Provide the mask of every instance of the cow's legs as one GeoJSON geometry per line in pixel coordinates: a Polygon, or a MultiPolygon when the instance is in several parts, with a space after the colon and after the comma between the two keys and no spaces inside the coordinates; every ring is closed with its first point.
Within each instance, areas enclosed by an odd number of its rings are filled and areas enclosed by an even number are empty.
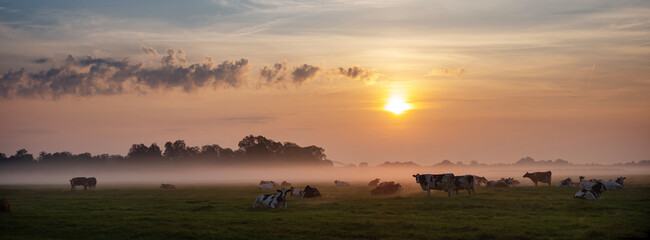
{"type": "Polygon", "coordinates": [[[428,197],[430,197],[430,189],[427,189],[428,197]]]}

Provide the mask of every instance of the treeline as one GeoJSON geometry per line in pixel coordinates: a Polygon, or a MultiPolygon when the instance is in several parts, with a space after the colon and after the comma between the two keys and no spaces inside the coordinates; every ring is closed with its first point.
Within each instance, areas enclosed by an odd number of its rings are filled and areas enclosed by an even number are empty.
{"type": "Polygon", "coordinates": [[[255,136],[251,135],[243,138],[238,144],[238,149],[224,148],[216,144],[200,146],[187,146],[184,140],[177,140],[173,142],[166,142],[163,149],[155,143],[149,145],[141,144],[133,144],[126,156],[105,154],[93,155],[89,153],[73,154],[69,152],[57,152],[53,153],[41,152],[36,157],[25,149],[18,150],[15,155],[8,156],[0,152],[0,169],[21,169],[25,170],[43,168],[92,167],[149,166],[172,166],[211,165],[279,164],[333,166],[333,162],[327,158],[322,147],[314,146],[303,147],[291,142],[277,142],[262,136],[255,136]]]}

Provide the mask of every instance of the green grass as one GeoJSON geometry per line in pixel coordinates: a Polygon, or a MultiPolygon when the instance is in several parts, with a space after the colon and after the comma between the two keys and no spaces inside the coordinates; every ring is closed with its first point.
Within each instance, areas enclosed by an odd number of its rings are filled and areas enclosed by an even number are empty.
{"type": "Polygon", "coordinates": [[[96,191],[71,191],[63,186],[0,186],[0,196],[9,199],[12,213],[0,215],[0,239],[250,239],[254,238],[269,239],[334,239],[338,238],[369,239],[590,239],[648,238],[650,233],[650,187],[639,186],[603,193],[603,199],[595,201],[576,200],[571,197],[579,189],[550,187],[494,189],[477,188],[476,196],[470,198],[461,192],[458,197],[447,198],[445,193],[437,191],[428,199],[414,182],[406,187],[413,191],[395,196],[374,197],[369,195],[370,187],[334,187],[316,183],[324,197],[318,199],[288,199],[288,209],[251,209],[252,203],[260,191],[256,186],[177,186],[179,190],[167,191],[153,187],[98,186],[96,191]]]}

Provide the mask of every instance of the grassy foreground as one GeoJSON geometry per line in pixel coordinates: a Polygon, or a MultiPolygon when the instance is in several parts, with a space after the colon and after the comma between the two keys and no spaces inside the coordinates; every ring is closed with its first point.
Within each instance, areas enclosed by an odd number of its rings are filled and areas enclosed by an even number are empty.
{"type": "Polygon", "coordinates": [[[255,186],[181,186],[176,191],[166,191],[153,186],[99,186],[96,191],[81,191],[71,192],[64,186],[0,186],[0,196],[9,199],[12,213],[0,215],[0,239],[250,239],[254,238],[275,239],[333,239],[337,238],[370,239],[559,239],[587,239],[650,238],[650,186],[630,186],[623,190],[603,193],[603,200],[593,201],[573,200],[572,196],[579,189],[551,187],[496,189],[477,188],[477,196],[469,198],[465,192],[449,199],[443,192],[436,191],[429,200],[415,183],[406,184],[406,190],[399,195],[379,197],[370,196],[371,187],[335,187],[324,184],[313,184],[324,194],[322,199],[288,199],[288,209],[251,209],[253,199],[262,192],[255,186]]]}

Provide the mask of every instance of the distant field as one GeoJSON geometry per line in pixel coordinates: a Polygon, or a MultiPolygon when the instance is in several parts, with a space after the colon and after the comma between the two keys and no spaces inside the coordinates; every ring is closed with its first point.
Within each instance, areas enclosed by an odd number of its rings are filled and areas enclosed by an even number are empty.
{"type": "Polygon", "coordinates": [[[495,189],[477,188],[475,197],[467,197],[466,192],[461,192],[458,197],[447,198],[443,192],[436,191],[429,200],[414,182],[405,184],[406,190],[400,195],[377,197],[369,195],[370,186],[334,187],[329,183],[312,184],[321,190],[323,197],[319,199],[288,199],[288,209],[251,209],[254,198],[262,192],[255,186],[197,186],[179,185],[176,191],[165,191],[154,186],[99,186],[96,191],[80,191],[70,192],[68,186],[0,186],[0,196],[10,200],[12,213],[0,215],[0,239],[250,239],[331,239],[342,238],[365,239],[464,239],[487,238],[510,239],[593,239],[632,238],[647,239],[650,235],[650,186],[629,184],[624,190],[605,192],[602,200],[592,201],[575,200],[571,198],[578,189],[551,187],[495,189]]]}

